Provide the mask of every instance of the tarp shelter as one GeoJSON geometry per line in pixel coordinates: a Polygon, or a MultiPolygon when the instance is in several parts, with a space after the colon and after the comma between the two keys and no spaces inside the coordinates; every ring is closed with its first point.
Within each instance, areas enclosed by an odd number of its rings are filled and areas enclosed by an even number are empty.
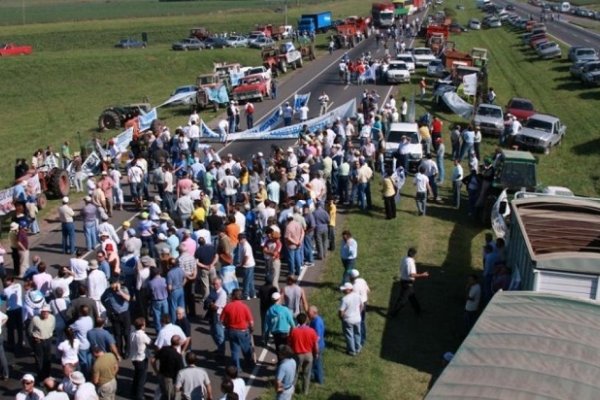
{"type": "Polygon", "coordinates": [[[549,399],[580,400],[600,398],[600,303],[535,292],[499,292],[494,296],[465,340],[426,397],[427,400],[470,399],[549,399]]]}

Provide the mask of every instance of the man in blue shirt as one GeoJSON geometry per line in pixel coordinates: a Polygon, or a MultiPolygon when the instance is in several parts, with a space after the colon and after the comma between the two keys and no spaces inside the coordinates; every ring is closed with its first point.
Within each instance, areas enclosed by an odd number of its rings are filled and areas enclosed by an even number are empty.
{"type": "Polygon", "coordinates": [[[271,295],[272,305],[267,311],[265,318],[265,329],[263,337],[264,342],[267,343],[270,334],[272,334],[274,338],[275,348],[278,348],[282,345],[286,344],[287,342],[290,330],[296,325],[291,310],[287,307],[280,304],[281,295],[278,291],[271,295]]]}
{"type": "Polygon", "coordinates": [[[94,328],[87,332],[87,338],[90,343],[91,348],[97,347],[101,349],[106,353],[111,352],[114,354],[118,361],[121,361],[121,357],[117,348],[115,339],[111,333],[104,329],[105,322],[105,318],[98,318],[95,322],[94,328]]]}
{"type": "Polygon", "coordinates": [[[342,263],[344,268],[344,272],[342,281],[342,285],[345,283],[350,281],[350,274],[351,270],[355,268],[356,261],[357,255],[357,248],[358,246],[356,240],[352,236],[351,231],[345,230],[342,234],[343,241],[341,247],[340,254],[342,263]]]}
{"type": "Polygon", "coordinates": [[[110,287],[104,293],[101,298],[101,302],[107,310],[107,314],[111,322],[119,353],[123,355],[124,358],[128,358],[129,352],[129,335],[131,324],[131,320],[129,310],[130,294],[126,287],[122,287],[118,278],[112,278],[110,287]]]}
{"type": "Polygon", "coordinates": [[[157,333],[162,329],[161,318],[163,314],[169,314],[167,284],[165,279],[159,274],[159,270],[155,267],[151,267],[150,272],[150,278],[148,282],[148,287],[152,303],[151,301],[154,323],[154,324],[157,333]]]}
{"type": "MultiPolygon", "coordinates": [[[[181,307],[185,309],[184,293],[185,273],[177,261],[173,259],[170,260],[175,263],[171,265],[167,275],[167,285],[169,293],[168,300],[169,298],[169,312],[172,321],[176,321],[176,311],[177,307],[181,307]]],[[[180,248],[180,253],[186,250],[181,248],[180,248]]]]}
{"type": "Polygon", "coordinates": [[[316,358],[314,359],[312,369],[312,378],[316,383],[323,384],[324,380],[323,361],[322,362],[323,353],[326,347],[324,338],[325,334],[325,325],[323,320],[319,314],[317,307],[313,305],[309,307],[308,316],[310,320],[309,326],[315,330],[318,336],[318,348],[319,352],[316,358]]]}
{"type": "Polygon", "coordinates": [[[294,385],[295,383],[296,369],[296,363],[292,349],[287,345],[281,345],[278,349],[278,355],[281,361],[278,366],[276,376],[276,389],[277,393],[276,398],[278,400],[291,400],[293,397],[295,389],[294,385]]]}

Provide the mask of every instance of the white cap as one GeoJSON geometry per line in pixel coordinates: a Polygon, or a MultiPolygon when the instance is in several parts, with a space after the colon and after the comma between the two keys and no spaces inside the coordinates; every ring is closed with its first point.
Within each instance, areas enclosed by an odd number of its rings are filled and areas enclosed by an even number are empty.
{"type": "Polygon", "coordinates": [[[263,157],[263,153],[261,152],[259,152],[257,153],[258,157],[263,157]]]}
{"type": "Polygon", "coordinates": [[[51,310],[50,306],[46,304],[42,306],[40,311],[43,312],[50,312],[51,310]]]}
{"type": "Polygon", "coordinates": [[[165,241],[167,240],[167,238],[165,234],[163,233],[159,233],[158,236],[158,240],[165,241]]]}
{"type": "Polygon", "coordinates": [[[353,286],[350,282],[346,282],[344,285],[340,286],[340,290],[343,291],[349,290],[353,290],[353,286]]]}
{"type": "Polygon", "coordinates": [[[21,381],[28,381],[35,382],[35,379],[33,375],[31,374],[25,374],[21,379],[21,381]]]}
{"type": "Polygon", "coordinates": [[[360,274],[358,270],[356,269],[352,269],[350,274],[352,278],[355,278],[359,276],[360,274]]]}
{"type": "Polygon", "coordinates": [[[281,298],[281,294],[279,292],[275,292],[271,295],[271,299],[275,301],[277,301],[281,298]]]}
{"type": "Polygon", "coordinates": [[[288,147],[287,150],[287,152],[293,152],[294,151],[292,147],[288,147]]]}
{"type": "Polygon", "coordinates": [[[65,203],[69,203],[69,197],[66,196],[62,198],[62,202],[65,203]]]}

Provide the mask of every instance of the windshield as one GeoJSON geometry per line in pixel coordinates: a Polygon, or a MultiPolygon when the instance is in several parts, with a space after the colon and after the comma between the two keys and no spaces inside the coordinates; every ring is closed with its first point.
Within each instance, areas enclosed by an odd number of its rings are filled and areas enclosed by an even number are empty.
{"type": "Polygon", "coordinates": [[[410,141],[411,144],[417,144],[419,143],[418,136],[416,132],[391,131],[388,136],[387,141],[390,143],[400,143],[401,141],[402,136],[406,136],[410,141]]]}
{"type": "Polygon", "coordinates": [[[529,102],[518,100],[513,100],[511,103],[509,108],[512,108],[522,110],[533,111],[534,109],[533,104],[529,102]]]}
{"type": "Polygon", "coordinates": [[[503,186],[509,189],[532,188],[536,187],[536,178],[535,163],[525,163],[505,161],[496,173],[496,178],[500,178],[503,186]]]}
{"type": "Polygon", "coordinates": [[[199,77],[198,80],[200,84],[210,84],[214,82],[214,80],[212,76],[210,77],[199,77]]]}
{"type": "Polygon", "coordinates": [[[413,60],[412,56],[401,55],[396,57],[397,59],[406,62],[413,62],[413,60]]]}
{"type": "Polygon", "coordinates": [[[497,118],[502,118],[502,113],[501,109],[492,107],[486,107],[480,106],[477,111],[477,115],[483,116],[487,116],[497,118]]]}
{"type": "Polygon", "coordinates": [[[431,53],[432,52],[428,49],[415,49],[414,52],[415,55],[430,55],[431,53]]]}
{"type": "Polygon", "coordinates": [[[577,55],[580,56],[595,56],[596,54],[595,50],[591,49],[584,49],[586,50],[581,50],[577,52],[577,55]]]}
{"type": "Polygon", "coordinates": [[[538,120],[536,119],[531,118],[526,122],[525,127],[532,129],[533,129],[546,132],[551,132],[552,130],[552,123],[547,121],[538,120]]]}
{"type": "Polygon", "coordinates": [[[390,64],[388,68],[390,70],[406,70],[407,68],[406,64],[402,63],[393,63],[395,64],[390,64]]]}

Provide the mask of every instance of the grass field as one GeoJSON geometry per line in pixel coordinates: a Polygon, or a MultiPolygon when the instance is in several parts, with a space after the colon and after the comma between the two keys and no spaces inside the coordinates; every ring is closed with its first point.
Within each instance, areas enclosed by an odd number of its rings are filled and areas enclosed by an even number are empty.
{"type": "MultiPolygon", "coordinates": [[[[0,123],[5,146],[0,159],[0,186],[10,185],[14,160],[18,157],[29,158],[35,149],[50,144],[56,148],[63,140],[70,140],[73,148],[79,148],[77,132],[81,132],[82,142],[86,142],[94,132],[100,112],[108,105],[138,102],[147,97],[154,105],[166,100],[174,87],[195,82],[196,76],[211,69],[214,61],[240,62],[246,65],[256,65],[260,60],[259,51],[247,49],[235,50],[228,49],[198,52],[174,52],[170,50],[171,43],[187,36],[191,27],[204,26],[215,32],[238,30],[245,33],[257,23],[283,23],[283,14],[275,11],[282,3],[266,1],[202,1],[175,3],[159,3],[153,0],[117,0],[109,2],[93,0],[84,3],[72,0],[26,1],[29,10],[40,10],[40,15],[52,14],[55,19],[64,18],[59,22],[28,24],[21,27],[18,15],[8,18],[8,14],[20,7],[21,1],[9,0],[0,3],[0,20],[5,17],[10,26],[4,26],[0,35],[0,42],[11,42],[34,45],[34,52],[31,56],[1,59],[0,78],[2,89],[0,123]],[[149,46],[145,49],[120,50],[113,47],[119,39],[127,37],[140,37],[141,32],[148,32],[149,46]],[[177,7],[199,7],[198,13],[182,12],[183,16],[175,16],[177,7]],[[146,12],[154,7],[161,7],[160,16],[152,17],[146,12]],[[80,18],[72,18],[70,13],[61,14],[64,8],[72,8],[80,18]],[[111,12],[97,14],[88,10],[103,7],[111,12]],[[83,22],[69,19],[86,19],[91,15],[99,19],[83,22]],[[121,7],[132,9],[130,13],[119,11],[121,7]],[[218,7],[222,12],[211,12],[218,7]],[[137,18],[124,18],[133,15],[137,18]]],[[[289,20],[293,24],[300,13],[326,9],[333,11],[335,18],[369,11],[360,0],[341,1],[332,0],[319,3],[312,1],[302,1],[302,8],[290,7],[289,20]]],[[[187,118],[188,109],[162,109],[158,115],[170,125],[179,125],[187,118]]],[[[204,119],[210,119],[213,114],[204,112],[204,119]]]]}
{"type": "MultiPolygon", "coordinates": [[[[311,300],[319,306],[328,326],[328,350],[324,358],[327,383],[322,387],[314,388],[306,398],[327,400],[338,399],[366,400],[371,399],[421,399],[442,369],[441,356],[447,351],[456,351],[463,337],[462,312],[465,300],[464,291],[467,275],[481,270],[481,252],[486,228],[467,217],[465,206],[458,210],[449,207],[448,203],[429,205],[427,217],[417,217],[414,199],[414,186],[409,178],[405,186],[397,220],[384,221],[383,204],[378,195],[379,183],[378,177],[372,186],[375,208],[369,213],[351,212],[338,230],[349,229],[359,243],[358,269],[373,289],[369,301],[367,346],[357,358],[344,355],[344,341],[337,313],[340,296],[338,289],[342,268],[338,253],[327,261],[323,279],[311,300]],[[419,272],[428,271],[431,278],[417,282],[416,289],[422,305],[427,312],[418,319],[409,307],[392,320],[385,316],[391,301],[400,291],[392,277],[398,274],[400,260],[410,246],[418,247],[417,261],[419,272]]],[[[498,104],[504,105],[512,95],[531,98],[540,111],[560,116],[568,126],[568,134],[562,146],[553,150],[549,156],[539,155],[539,178],[544,185],[565,185],[579,194],[599,197],[600,137],[596,131],[594,117],[600,98],[600,90],[583,88],[569,77],[567,60],[539,61],[531,50],[520,45],[517,32],[505,27],[498,29],[452,35],[458,49],[467,51],[472,47],[486,47],[491,51],[490,82],[498,94],[498,104]]],[[[418,116],[427,110],[442,117],[447,126],[454,122],[467,122],[447,113],[436,113],[429,102],[418,105],[418,116]]],[[[458,11],[457,20],[464,25],[472,16],[481,16],[474,8],[468,7],[463,11],[458,11]]],[[[399,87],[397,96],[410,95],[417,89],[413,85],[399,87]]],[[[495,139],[485,138],[484,153],[491,154],[495,145],[495,139]]],[[[446,200],[451,196],[447,178],[440,195],[446,200]]],[[[452,172],[449,158],[446,162],[446,178],[452,172]]],[[[453,7],[456,2],[451,0],[446,6],[453,7]]]]}

